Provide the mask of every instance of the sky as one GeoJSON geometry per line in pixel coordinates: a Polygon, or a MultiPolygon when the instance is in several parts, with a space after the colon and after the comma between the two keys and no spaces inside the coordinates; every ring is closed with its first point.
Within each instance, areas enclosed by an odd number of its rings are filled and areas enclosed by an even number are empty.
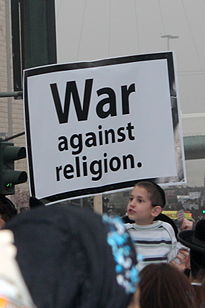
{"type": "MultiPolygon", "coordinates": [[[[57,57],[58,63],[63,63],[80,61],[85,60],[93,60],[113,57],[158,52],[170,50],[174,52],[175,62],[175,69],[177,85],[177,93],[182,123],[183,136],[205,135],[205,48],[205,37],[204,35],[205,23],[204,15],[205,11],[205,0],[106,0],[102,1],[96,0],[55,0],[56,16],[57,42],[57,57]]],[[[205,159],[193,160],[186,161],[187,183],[191,186],[202,186],[204,182],[205,170],[205,159]]]]}

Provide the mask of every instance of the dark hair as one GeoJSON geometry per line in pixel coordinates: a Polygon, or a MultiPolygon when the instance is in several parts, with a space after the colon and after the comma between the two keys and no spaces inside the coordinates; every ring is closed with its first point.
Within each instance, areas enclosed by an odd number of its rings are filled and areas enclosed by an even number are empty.
{"type": "Polygon", "coordinates": [[[155,308],[179,308],[195,308],[194,295],[194,291],[187,277],[181,272],[173,266],[167,263],[161,263],[159,264],[150,264],[145,267],[140,273],[140,279],[139,283],[140,293],[140,308],[146,308],[150,307],[155,308]]]}
{"type": "Polygon", "coordinates": [[[6,222],[16,215],[17,215],[17,210],[13,203],[8,198],[3,195],[0,194],[0,215],[2,219],[6,222]]]}
{"type": "Polygon", "coordinates": [[[141,182],[137,182],[135,186],[139,186],[144,188],[149,194],[151,202],[152,202],[152,206],[161,206],[162,208],[165,207],[166,201],[165,193],[163,189],[157,184],[153,182],[149,181],[139,181],[141,182]]]}

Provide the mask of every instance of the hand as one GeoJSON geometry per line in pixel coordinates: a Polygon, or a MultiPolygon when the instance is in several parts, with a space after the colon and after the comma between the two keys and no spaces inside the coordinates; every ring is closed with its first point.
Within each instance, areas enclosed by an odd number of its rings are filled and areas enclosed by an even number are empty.
{"type": "Polygon", "coordinates": [[[183,218],[180,228],[181,231],[186,230],[192,230],[193,228],[193,221],[191,221],[185,218],[183,218]]]}
{"type": "Polygon", "coordinates": [[[177,254],[175,259],[170,262],[171,265],[175,266],[178,270],[182,272],[186,269],[190,269],[190,255],[188,250],[184,249],[180,249],[177,254]]]}

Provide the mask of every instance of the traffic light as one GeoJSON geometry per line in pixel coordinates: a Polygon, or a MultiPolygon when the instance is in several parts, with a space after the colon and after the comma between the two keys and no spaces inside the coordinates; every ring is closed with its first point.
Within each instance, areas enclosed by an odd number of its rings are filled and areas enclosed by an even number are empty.
{"type": "Polygon", "coordinates": [[[18,147],[14,146],[14,144],[9,142],[5,142],[1,140],[0,143],[0,193],[4,195],[11,195],[15,193],[15,185],[18,184],[23,183],[27,181],[27,173],[24,171],[16,171],[15,168],[15,161],[26,157],[26,151],[25,147],[18,147]]]}

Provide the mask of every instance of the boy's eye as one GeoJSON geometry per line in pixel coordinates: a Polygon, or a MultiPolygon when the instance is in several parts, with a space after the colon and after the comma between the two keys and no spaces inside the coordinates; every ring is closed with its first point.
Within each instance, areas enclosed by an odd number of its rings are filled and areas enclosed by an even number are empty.
{"type": "MultiPolygon", "coordinates": [[[[136,200],[138,203],[142,203],[144,200],[140,198],[136,198],[136,200]]],[[[129,201],[131,201],[135,198],[134,197],[130,196],[129,199],[129,201]]]]}

